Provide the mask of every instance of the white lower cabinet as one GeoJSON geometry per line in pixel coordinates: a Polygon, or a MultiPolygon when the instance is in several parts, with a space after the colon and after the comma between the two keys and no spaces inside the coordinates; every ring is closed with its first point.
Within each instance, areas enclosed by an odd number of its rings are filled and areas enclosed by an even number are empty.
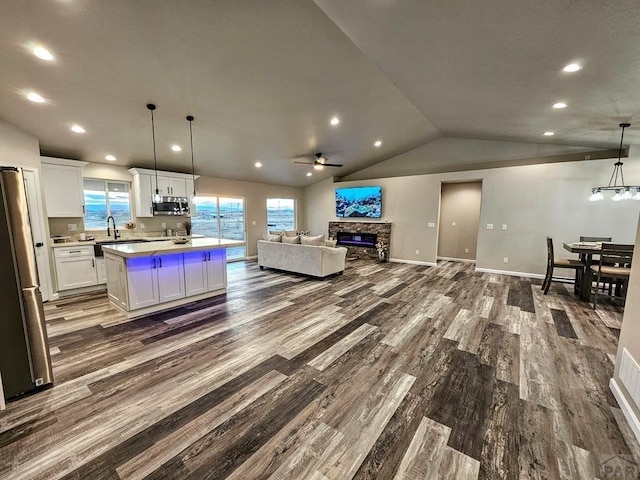
{"type": "Polygon", "coordinates": [[[217,250],[206,251],[190,252],[184,254],[184,271],[186,296],[192,296],[220,289],[226,287],[226,249],[215,249],[217,250]]]}
{"type": "Polygon", "coordinates": [[[107,276],[107,282],[108,296],[111,302],[126,310],[128,308],[127,287],[127,275],[125,262],[123,258],[117,256],[105,255],[104,257],[107,276]]]}
{"type": "Polygon", "coordinates": [[[182,253],[176,255],[172,255],[157,257],[156,271],[158,276],[158,282],[159,302],[162,303],[185,298],[184,270],[182,253]]]}
{"type": "Polygon", "coordinates": [[[226,248],[216,248],[211,250],[183,252],[172,254],[132,257],[125,257],[105,251],[108,296],[111,302],[124,311],[128,318],[134,317],[187,303],[194,300],[206,298],[226,292],[226,248]]]}
{"type": "Polygon", "coordinates": [[[129,293],[129,309],[133,310],[151,306],[183,298],[185,297],[183,261],[181,255],[167,255],[169,256],[131,258],[127,260],[127,285],[129,293]]]}
{"type": "Polygon", "coordinates": [[[104,257],[100,257],[95,259],[97,282],[97,284],[101,285],[107,283],[107,278],[106,265],[104,257]]]}
{"type": "Polygon", "coordinates": [[[56,248],[54,254],[55,260],[57,284],[60,291],[97,285],[96,267],[93,246],[84,246],[80,247],[66,247],[56,248]]]}

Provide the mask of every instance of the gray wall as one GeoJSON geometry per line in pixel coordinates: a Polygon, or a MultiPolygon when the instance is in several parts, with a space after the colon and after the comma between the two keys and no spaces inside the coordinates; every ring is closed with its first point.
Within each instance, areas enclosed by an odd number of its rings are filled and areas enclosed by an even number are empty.
{"type": "MultiPolygon", "coordinates": [[[[544,274],[546,258],[545,236],[553,236],[560,256],[562,242],[577,241],[581,235],[610,236],[617,242],[633,242],[640,208],[639,201],[604,202],[589,202],[590,187],[608,182],[615,160],[595,160],[588,161],[553,163],[450,173],[386,178],[334,184],[330,179],[305,188],[307,227],[314,233],[326,233],[329,221],[336,220],[334,193],[336,186],[383,185],[383,221],[393,222],[390,257],[394,259],[432,263],[436,261],[438,230],[427,226],[429,222],[438,223],[441,182],[451,182],[483,180],[482,203],[478,236],[477,267],[482,269],[540,274],[544,274]],[[485,228],[490,222],[496,227],[492,231],[485,228]],[[507,224],[507,231],[500,230],[501,224],[507,224]],[[509,264],[503,264],[503,257],[509,257],[509,264]]],[[[625,163],[625,177],[628,183],[640,184],[640,159],[632,155],[625,163]]]]}
{"type": "MultiPolygon", "coordinates": [[[[640,262],[636,257],[632,263],[632,268],[623,319],[618,346],[614,377],[622,393],[626,398],[634,413],[637,419],[640,420],[640,411],[620,380],[619,374],[621,357],[623,348],[626,348],[636,361],[640,363],[640,262]]],[[[640,222],[639,222],[635,240],[636,248],[640,245],[640,222]]]]}
{"type": "Polygon", "coordinates": [[[15,127],[0,120],[0,163],[4,165],[14,165],[37,168],[39,172],[41,166],[40,159],[39,143],[36,138],[15,127]]]}
{"type": "Polygon", "coordinates": [[[444,257],[471,260],[475,260],[477,247],[480,214],[482,182],[463,182],[459,183],[442,183],[438,245],[438,257],[444,257]]]}

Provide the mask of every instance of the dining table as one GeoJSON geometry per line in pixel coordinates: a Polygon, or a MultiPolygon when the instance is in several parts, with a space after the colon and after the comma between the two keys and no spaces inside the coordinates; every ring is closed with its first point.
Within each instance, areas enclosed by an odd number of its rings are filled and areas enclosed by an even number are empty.
{"type": "Polygon", "coordinates": [[[601,242],[575,242],[571,243],[563,243],[564,249],[572,253],[578,254],[580,259],[584,265],[582,269],[577,276],[576,281],[579,285],[579,296],[581,300],[588,302],[590,301],[592,281],[592,274],[591,267],[593,260],[593,255],[597,255],[601,252],[602,244],[601,242]]]}

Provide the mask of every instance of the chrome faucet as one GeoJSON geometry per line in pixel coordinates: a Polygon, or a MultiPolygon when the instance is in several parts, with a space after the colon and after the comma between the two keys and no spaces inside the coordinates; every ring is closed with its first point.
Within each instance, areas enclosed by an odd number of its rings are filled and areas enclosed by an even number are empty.
{"type": "Polygon", "coordinates": [[[107,236],[111,236],[110,227],[110,221],[113,223],[114,237],[116,240],[120,237],[118,230],[117,230],[114,217],[110,215],[107,219],[107,236]]]}

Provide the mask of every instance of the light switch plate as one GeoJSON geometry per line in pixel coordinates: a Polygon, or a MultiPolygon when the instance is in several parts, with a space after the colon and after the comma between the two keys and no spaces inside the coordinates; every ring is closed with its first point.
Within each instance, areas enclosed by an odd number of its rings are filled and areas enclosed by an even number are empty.
{"type": "Polygon", "coordinates": [[[77,231],[77,224],[68,224],[68,231],[77,231]]]}
{"type": "Polygon", "coordinates": [[[428,228],[435,228],[435,226],[436,226],[434,222],[429,222],[428,224],[428,228]]]}
{"type": "Polygon", "coordinates": [[[503,232],[505,230],[507,230],[507,224],[502,224],[502,228],[503,232]]]}
{"type": "Polygon", "coordinates": [[[494,229],[494,225],[492,224],[487,224],[487,230],[492,230],[494,229]]]}

